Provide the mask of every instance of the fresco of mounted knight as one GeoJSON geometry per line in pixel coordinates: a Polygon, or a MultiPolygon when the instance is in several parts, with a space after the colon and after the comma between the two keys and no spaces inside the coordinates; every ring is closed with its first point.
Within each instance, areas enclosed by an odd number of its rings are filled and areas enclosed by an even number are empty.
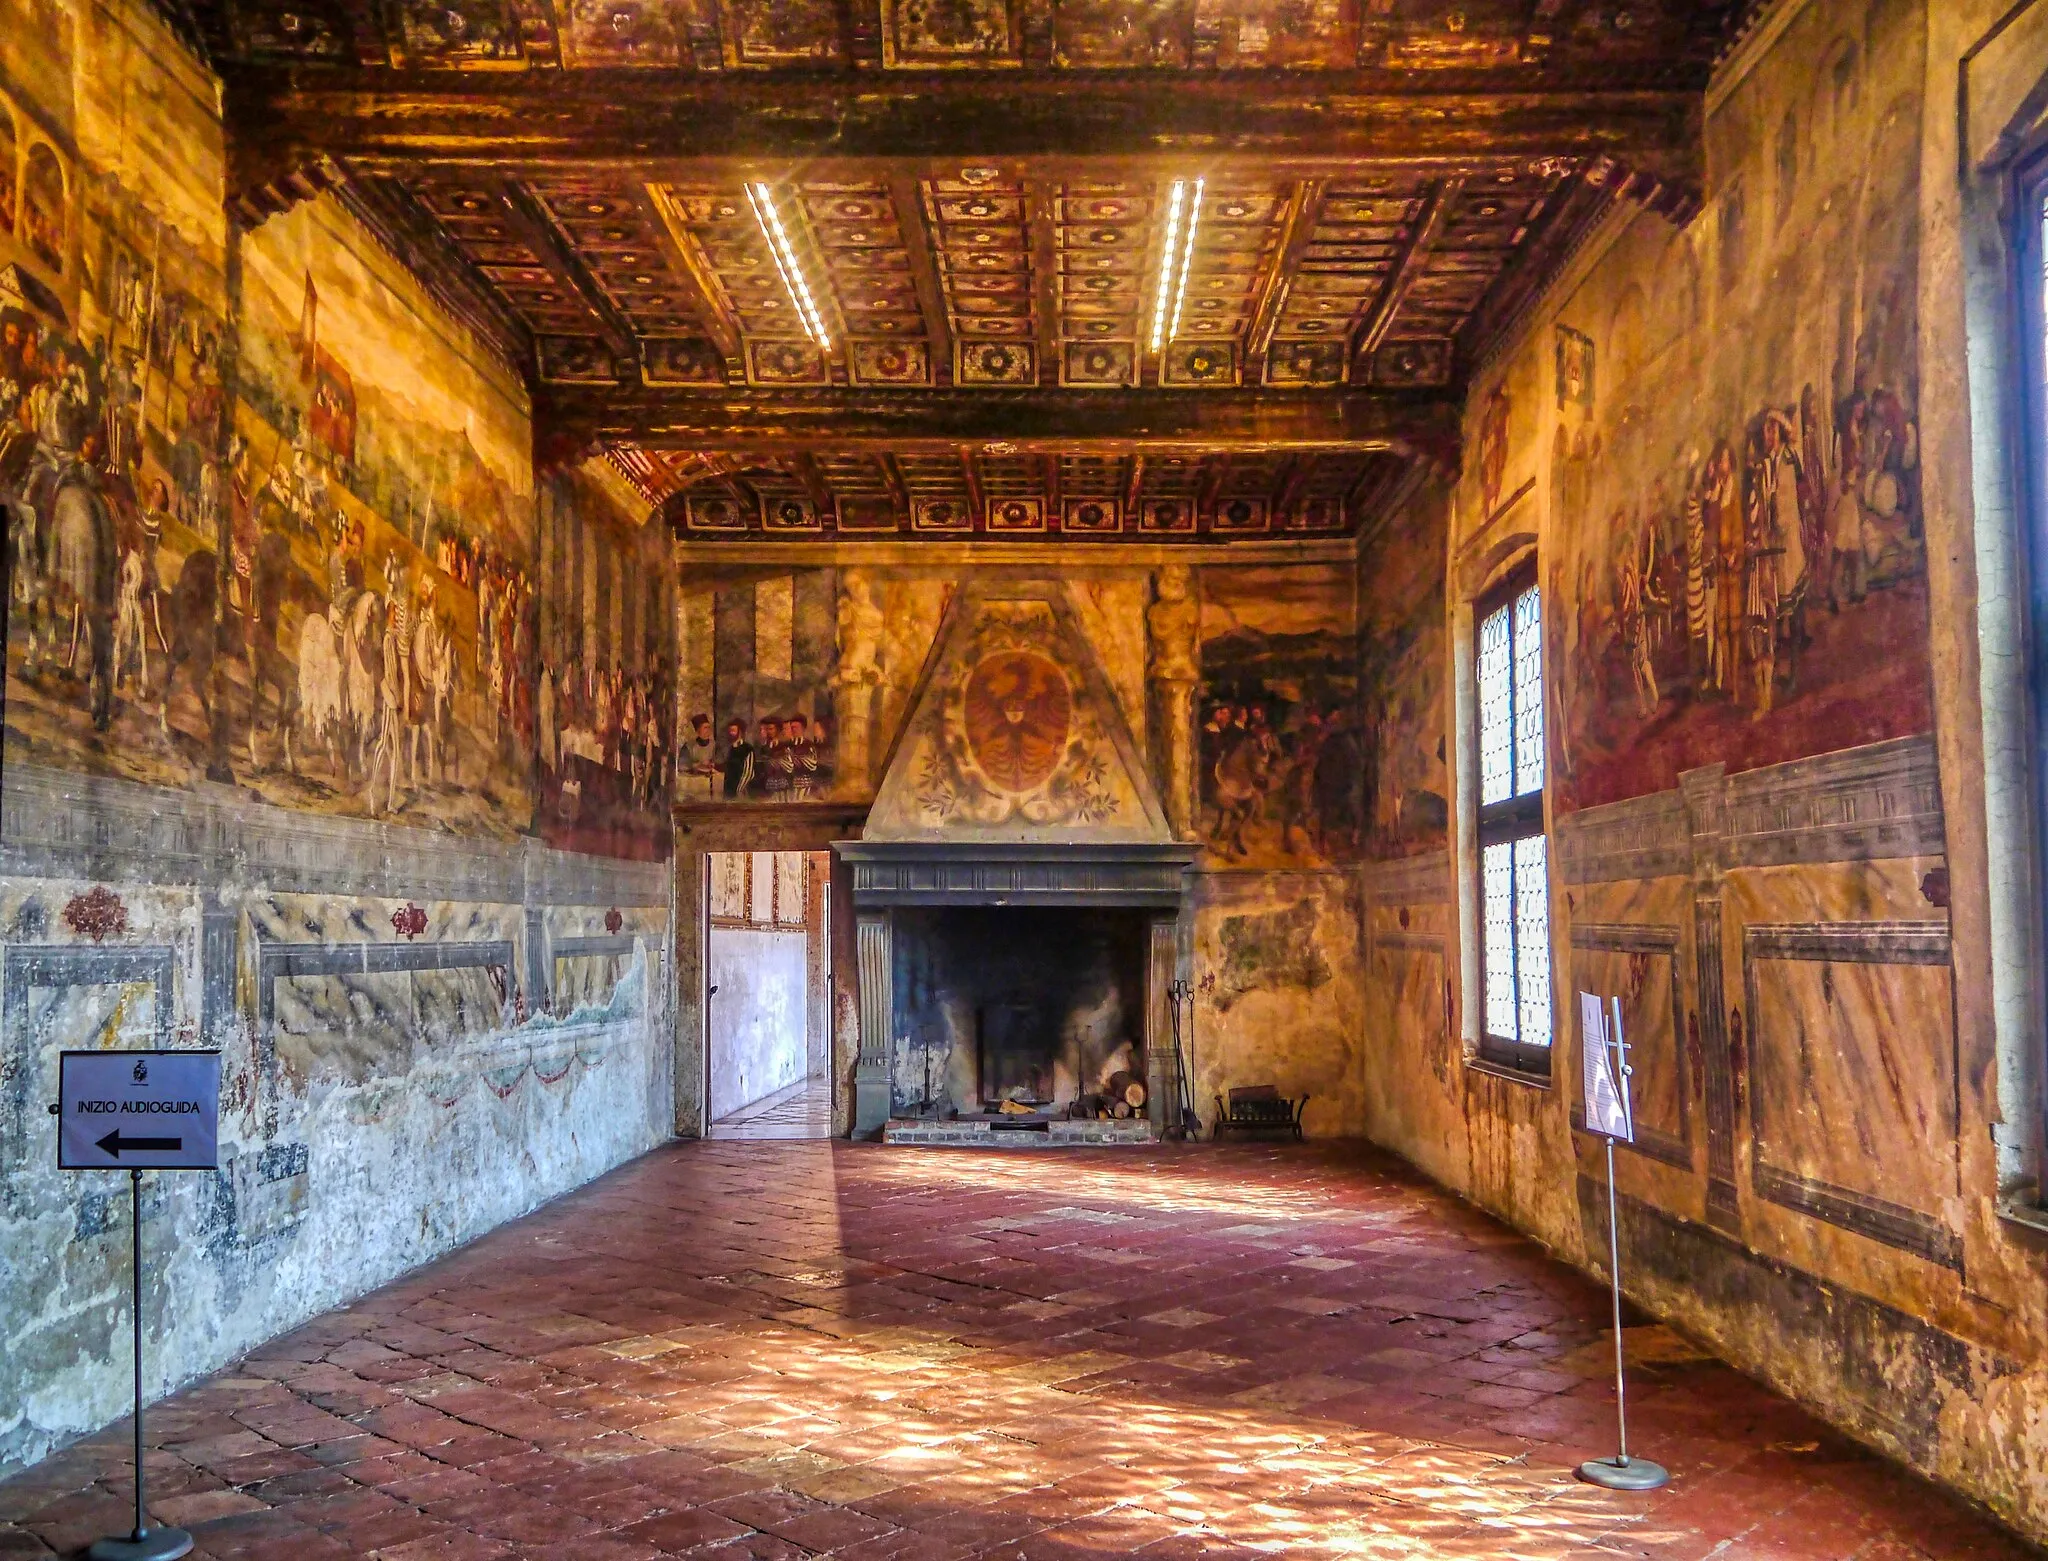
{"type": "MultiPolygon", "coordinates": [[[[528,669],[534,657],[535,592],[523,562],[483,536],[433,484],[400,515],[388,496],[417,474],[364,468],[357,384],[339,354],[318,338],[317,294],[309,273],[301,321],[278,354],[291,372],[249,386],[255,398],[232,407],[221,383],[222,323],[164,282],[158,265],[118,246],[93,279],[97,336],[83,340],[59,300],[19,265],[0,268],[0,501],[6,501],[10,599],[8,741],[18,754],[176,786],[227,773],[270,800],[305,807],[450,824],[492,811],[524,819],[537,733],[528,669]]],[[[450,485],[468,498],[484,486],[458,466],[450,485]]]]}

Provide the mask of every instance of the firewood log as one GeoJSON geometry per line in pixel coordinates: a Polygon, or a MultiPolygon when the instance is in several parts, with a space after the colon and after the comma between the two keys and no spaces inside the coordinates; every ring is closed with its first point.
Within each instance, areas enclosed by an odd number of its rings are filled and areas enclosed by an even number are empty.
{"type": "Polygon", "coordinates": [[[1143,1108],[1147,1098],[1146,1088],[1142,1080],[1127,1072],[1118,1072],[1109,1079],[1106,1093],[1112,1102],[1120,1102],[1134,1109],[1143,1108]]]}

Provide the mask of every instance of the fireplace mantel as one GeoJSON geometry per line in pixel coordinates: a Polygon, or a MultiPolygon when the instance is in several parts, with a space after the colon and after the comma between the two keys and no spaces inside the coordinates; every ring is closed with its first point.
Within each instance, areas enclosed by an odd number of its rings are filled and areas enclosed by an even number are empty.
{"type": "Polygon", "coordinates": [[[943,841],[863,841],[837,843],[834,849],[851,868],[855,906],[873,908],[902,905],[1124,907],[1151,907],[1170,912],[1181,907],[1186,875],[1200,848],[1182,843],[994,842],[955,838],[943,841]]]}

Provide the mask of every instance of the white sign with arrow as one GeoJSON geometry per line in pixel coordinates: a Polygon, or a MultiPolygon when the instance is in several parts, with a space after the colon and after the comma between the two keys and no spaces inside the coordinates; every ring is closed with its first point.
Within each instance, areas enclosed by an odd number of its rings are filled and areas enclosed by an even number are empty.
{"type": "Polygon", "coordinates": [[[59,1169],[217,1169],[221,1054],[217,1051],[118,1051],[68,1052],[60,1054],[60,1096],[59,1169]]]}

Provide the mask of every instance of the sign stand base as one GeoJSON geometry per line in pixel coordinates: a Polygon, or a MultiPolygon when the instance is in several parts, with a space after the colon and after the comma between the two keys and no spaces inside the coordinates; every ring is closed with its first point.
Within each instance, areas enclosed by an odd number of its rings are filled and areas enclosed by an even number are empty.
{"type": "MultiPolygon", "coordinates": [[[[1605,1146],[1610,1224],[1610,1262],[1619,1452],[1612,1458],[1588,1460],[1578,1467],[1579,1478],[1597,1486],[1616,1491],[1651,1491],[1665,1486],[1670,1481],[1667,1469],[1653,1461],[1629,1456],[1625,1404],[1625,1366],[1619,1256],[1618,1208],[1615,1181],[1614,1138],[1606,1137],[1605,1146]]],[[[1622,1071],[1624,1081],[1629,1071],[1625,1064],[1622,1071]]],[[[1618,1027],[1619,1009],[1617,1001],[1616,1014],[1618,1027]]]]}
{"type": "Polygon", "coordinates": [[[190,1553],[195,1543],[188,1531],[169,1527],[152,1529],[145,1527],[141,1269],[142,1259],[141,1170],[130,1168],[132,1230],[133,1286],[134,1436],[135,1524],[128,1538],[106,1537],[93,1542],[87,1552],[90,1561],[173,1561],[190,1553]]]}
{"type": "Polygon", "coordinates": [[[1578,1470],[1579,1477],[1588,1482],[1609,1489],[1627,1491],[1646,1491],[1661,1488],[1669,1482],[1669,1472],[1653,1461],[1638,1458],[1616,1457],[1590,1460],[1582,1464],[1578,1470]]]}
{"type": "Polygon", "coordinates": [[[193,1540],[190,1534],[179,1528],[156,1528],[131,1539],[103,1538],[93,1542],[87,1553],[91,1561],[173,1561],[188,1554],[193,1548],[193,1540]]]}

